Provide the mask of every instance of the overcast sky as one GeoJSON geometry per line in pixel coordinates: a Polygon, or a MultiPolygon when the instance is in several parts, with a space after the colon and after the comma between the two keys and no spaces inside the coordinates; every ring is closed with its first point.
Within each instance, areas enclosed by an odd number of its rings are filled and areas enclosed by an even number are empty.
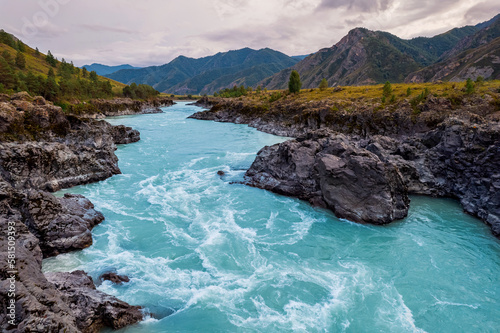
{"type": "Polygon", "coordinates": [[[267,0],[42,0],[0,0],[0,27],[20,37],[24,42],[45,52],[50,49],[55,56],[73,61],[78,66],[95,62],[111,65],[128,63],[137,66],[165,64],[177,56],[200,57],[226,51],[247,47],[258,49],[268,47],[290,55],[308,54],[337,43],[351,28],[363,27],[373,30],[384,30],[403,38],[436,35],[452,28],[485,21],[500,13],[500,1],[495,0],[267,0]]]}

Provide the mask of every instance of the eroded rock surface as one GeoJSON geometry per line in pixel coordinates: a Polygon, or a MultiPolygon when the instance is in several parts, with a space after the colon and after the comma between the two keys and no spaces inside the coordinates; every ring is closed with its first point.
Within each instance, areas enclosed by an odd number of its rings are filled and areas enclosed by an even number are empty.
{"type": "Polygon", "coordinates": [[[357,147],[345,135],[328,135],[324,137],[320,135],[308,139],[304,138],[285,142],[271,147],[267,147],[260,151],[255,161],[247,172],[246,177],[250,185],[270,190],[278,193],[296,197],[307,200],[313,204],[330,208],[337,216],[358,222],[378,224],[384,224],[406,216],[409,208],[409,200],[407,194],[407,188],[397,168],[391,163],[381,161],[379,157],[365,149],[357,147]]]}
{"type": "Polygon", "coordinates": [[[106,122],[65,115],[61,109],[39,97],[31,98],[27,93],[18,93],[9,98],[0,95],[0,304],[3,310],[0,314],[0,327],[3,332],[97,332],[105,326],[117,329],[141,320],[142,316],[140,309],[96,290],[91,278],[83,272],[42,274],[42,258],[88,247],[92,244],[91,229],[104,219],[101,213],[97,212],[91,202],[82,196],[67,194],[60,199],[47,192],[105,179],[120,172],[114,152],[117,144],[134,142],[140,139],[139,132],[124,126],[113,126],[106,122]],[[10,267],[8,248],[12,246],[15,241],[16,262],[10,267]],[[14,299],[9,294],[11,276],[15,281],[16,291],[14,299]],[[10,318],[8,309],[12,299],[15,303],[15,318],[10,318]],[[12,319],[16,325],[9,324],[12,319]]]}

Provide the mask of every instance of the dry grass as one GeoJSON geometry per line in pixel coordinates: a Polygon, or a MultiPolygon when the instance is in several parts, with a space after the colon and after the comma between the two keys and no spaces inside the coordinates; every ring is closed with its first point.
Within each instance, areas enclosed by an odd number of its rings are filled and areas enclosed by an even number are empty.
{"type": "MultiPolygon", "coordinates": [[[[381,103],[383,95],[383,84],[379,85],[359,86],[349,86],[339,87],[343,90],[335,91],[339,88],[328,88],[324,90],[317,89],[302,89],[300,93],[292,95],[285,90],[279,90],[263,92],[259,94],[252,92],[244,98],[256,101],[274,100],[272,96],[281,93],[282,97],[278,99],[296,100],[298,102],[320,101],[329,100],[333,101],[356,102],[360,101],[381,103]]],[[[441,82],[437,83],[431,83],[411,84],[399,83],[391,84],[395,102],[414,98],[423,93],[427,90],[428,94],[436,97],[453,98],[462,98],[466,96],[465,89],[465,82],[441,82]],[[410,88],[410,93],[408,96],[408,88],[410,88]]],[[[500,80],[495,80],[491,81],[485,81],[480,84],[476,84],[475,95],[483,97],[487,94],[496,99],[500,99],[500,80]]],[[[391,103],[390,100],[392,95],[385,99],[387,104],[391,103]]]]}

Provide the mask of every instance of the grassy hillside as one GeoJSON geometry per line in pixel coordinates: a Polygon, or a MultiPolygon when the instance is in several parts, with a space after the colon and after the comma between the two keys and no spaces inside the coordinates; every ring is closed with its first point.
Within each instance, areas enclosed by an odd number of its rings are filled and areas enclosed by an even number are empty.
{"type": "Polygon", "coordinates": [[[43,54],[36,49],[28,46],[12,35],[0,30],[0,93],[6,93],[10,94],[19,91],[26,91],[33,95],[40,95],[49,100],[60,103],[78,100],[83,101],[95,98],[112,98],[118,96],[145,98],[155,96],[159,93],[147,86],[137,86],[131,87],[111,79],[99,76],[94,72],[89,72],[85,69],[78,68],[62,59],[59,61],[50,54],[43,54]]]}
{"type": "Polygon", "coordinates": [[[303,89],[297,94],[291,94],[286,90],[270,90],[258,92],[254,91],[248,93],[242,98],[256,102],[272,103],[279,100],[292,100],[306,103],[310,101],[324,101],[329,100],[348,104],[352,102],[364,102],[374,104],[384,104],[389,105],[404,101],[412,103],[420,102],[427,98],[432,97],[449,99],[451,105],[456,104],[466,98],[477,97],[489,99],[500,111],[500,80],[492,80],[488,81],[472,82],[473,90],[468,92],[466,89],[466,82],[415,83],[403,83],[391,84],[391,93],[384,99],[383,91],[384,85],[382,84],[373,85],[333,87],[322,90],[317,88],[313,89],[303,89]]]}
{"type": "MultiPolygon", "coordinates": [[[[45,59],[47,55],[40,52],[37,54],[36,50],[27,45],[23,43],[25,48],[23,53],[25,57],[26,61],[26,65],[25,69],[15,68],[15,72],[21,72],[25,74],[31,71],[34,75],[42,75],[45,79],[48,73],[51,68],[57,72],[57,68],[60,68],[61,61],[57,61],[57,67],[52,67],[45,59]]],[[[10,34],[16,45],[10,45],[3,43],[0,39],[0,54],[4,54],[6,51],[14,60],[18,50],[17,44],[19,43],[17,39],[10,34]]],[[[104,77],[99,76],[100,81],[101,80],[110,82],[113,88],[117,91],[123,89],[126,85],[120,82],[104,77]]]]}

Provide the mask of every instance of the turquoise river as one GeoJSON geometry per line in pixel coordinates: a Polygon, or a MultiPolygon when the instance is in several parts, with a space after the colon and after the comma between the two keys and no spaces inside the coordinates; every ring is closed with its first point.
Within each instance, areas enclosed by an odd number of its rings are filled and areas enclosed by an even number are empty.
{"type": "Polygon", "coordinates": [[[135,127],[141,132],[141,142],[119,146],[117,153],[122,174],[102,182],[73,188],[61,192],[79,193],[88,197],[107,219],[93,230],[94,244],[88,249],[44,260],[44,271],[68,271],[83,269],[93,277],[100,290],[135,305],[141,305],[150,313],[142,323],[125,328],[119,332],[403,332],[500,332],[500,242],[481,221],[464,214],[456,200],[413,197],[408,218],[383,227],[356,224],[336,218],[331,212],[313,207],[304,202],[232,182],[240,182],[259,149],[288,139],[259,132],[247,126],[185,119],[200,108],[181,102],[159,114],[109,118],[108,122],[135,127]],[[99,275],[110,271],[129,276],[131,282],[119,285],[99,281],[99,275]],[[227,175],[217,176],[222,169],[227,175]]]}

